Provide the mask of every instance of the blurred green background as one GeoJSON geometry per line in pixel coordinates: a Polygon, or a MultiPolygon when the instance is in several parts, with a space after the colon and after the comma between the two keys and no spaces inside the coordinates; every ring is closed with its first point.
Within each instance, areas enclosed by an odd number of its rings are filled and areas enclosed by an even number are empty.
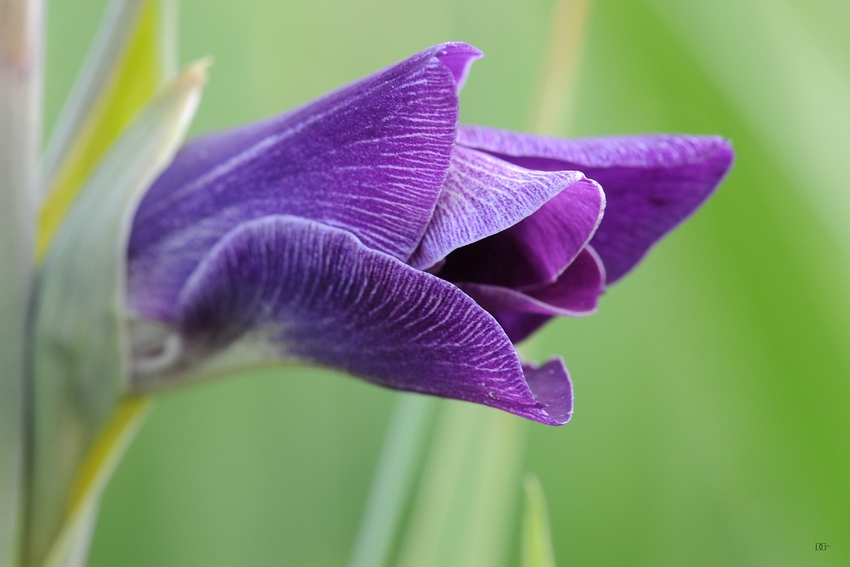
{"type": "MultiPolygon", "coordinates": [[[[554,131],[581,136],[657,132],[717,133],[733,140],[739,158],[729,178],[709,204],[667,240],[629,277],[609,291],[595,317],[554,321],[526,349],[539,358],[556,353],[566,357],[577,392],[573,422],[560,429],[528,424],[524,469],[538,472],[548,500],[556,556],[560,566],[846,565],[850,563],[850,38],[850,4],[841,0],[716,0],[710,3],[669,0],[598,0],[593,4],[572,103],[554,131]],[[831,547],[815,552],[816,541],[831,547]]],[[[396,394],[326,371],[289,369],[205,385],[164,397],[124,460],[105,495],[91,559],[91,566],[346,565],[396,394]]],[[[192,132],[200,133],[276,114],[442,40],[464,40],[484,49],[461,98],[463,121],[515,129],[525,129],[544,63],[553,4],[551,0],[489,2],[480,0],[282,2],[278,0],[182,0],[180,8],[181,62],[211,54],[217,60],[192,132]]],[[[104,1],[50,0],[46,111],[48,132],[74,79],[103,10],[104,1]]],[[[517,565],[516,542],[505,564],[517,565]]]]}

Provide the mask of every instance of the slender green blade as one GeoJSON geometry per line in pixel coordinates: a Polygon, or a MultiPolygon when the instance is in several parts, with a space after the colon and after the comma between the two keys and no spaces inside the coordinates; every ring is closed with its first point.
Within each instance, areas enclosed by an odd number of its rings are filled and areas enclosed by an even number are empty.
{"type": "Polygon", "coordinates": [[[75,486],[82,481],[80,471],[98,436],[117,408],[126,391],[127,361],[125,294],[126,247],[135,206],[151,182],[173,157],[196,110],[208,63],[203,61],[188,68],[171,86],[148,106],[107,155],[89,181],[61,227],[45,261],[37,297],[34,334],[34,447],[30,515],[29,564],[40,565],[70,512],[79,504],[72,495],[87,492],[75,486]]]}
{"type": "Polygon", "coordinates": [[[122,400],[107,422],[81,465],[71,497],[69,511],[61,530],[53,542],[48,556],[43,565],[47,567],[83,567],[87,564],[88,554],[98,514],[101,494],[126,450],[143,424],[151,410],[153,403],[151,398],[128,397],[122,400]]]}
{"type": "Polygon", "coordinates": [[[436,401],[431,397],[414,394],[399,393],[392,418],[388,426],[381,455],[374,478],[349,567],[384,567],[391,550],[394,536],[416,472],[416,468],[421,456],[425,435],[436,401]]]}
{"type": "Polygon", "coordinates": [[[545,59],[534,94],[527,123],[530,130],[543,135],[555,135],[569,129],[575,109],[578,71],[581,64],[585,32],[591,7],[591,0],[556,0],[552,13],[545,59]]]}
{"type": "Polygon", "coordinates": [[[545,497],[538,477],[532,473],[528,473],[524,480],[524,485],[526,500],[522,532],[522,567],[556,567],[551,538],[551,534],[545,497]]]}

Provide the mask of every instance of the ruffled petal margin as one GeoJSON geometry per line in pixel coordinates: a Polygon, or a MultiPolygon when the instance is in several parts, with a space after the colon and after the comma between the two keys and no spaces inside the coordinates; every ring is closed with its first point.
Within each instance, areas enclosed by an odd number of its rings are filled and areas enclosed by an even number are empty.
{"type": "MultiPolygon", "coordinates": [[[[512,226],[483,239],[457,249],[447,256],[438,273],[441,277],[450,281],[487,284],[522,290],[539,288],[554,283],[578,256],[590,240],[602,219],[605,206],[605,196],[597,182],[583,177],[579,178],[546,202],[541,207],[512,226]]],[[[514,187],[515,192],[524,187],[514,187]]]]}
{"type": "Polygon", "coordinates": [[[174,334],[179,340],[166,365],[139,360],[133,382],[136,391],[148,391],[196,378],[198,373],[217,373],[217,360],[232,361],[234,352],[242,365],[284,360],[296,360],[337,369],[382,386],[484,404],[552,426],[565,423],[572,411],[571,385],[563,363],[523,369],[512,344],[494,318],[452,284],[411,267],[386,254],[368,248],[350,233],[295,216],[272,216],[242,224],[220,241],[200,264],[186,284],[177,304],[174,334]]]}
{"type": "Polygon", "coordinates": [[[458,144],[490,153],[496,157],[525,168],[542,171],[578,170],[601,184],[607,199],[605,215],[591,242],[605,264],[608,284],[614,283],[636,266],[656,242],[691,215],[718,187],[732,165],[734,154],[728,141],[718,137],[701,136],[655,135],[629,137],[561,140],[473,126],[461,125],[458,131],[458,144]]]}
{"type": "Polygon", "coordinates": [[[564,423],[570,421],[573,411],[573,387],[563,359],[555,358],[548,361],[538,368],[532,365],[523,365],[526,381],[539,400],[547,404],[547,410],[550,417],[559,422],[564,423]]]}
{"type": "Polygon", "coordinates": [[[451,71],[457,85],[457,90],[460,91],[464,85],[467,78],[473,62],[478,59],[484,56],[483,52],[471,45],[460,42],[450,42],[437,47],[443,48],[434,55],[451,71]]]}
{"type": "MultiPolygon", "coordinates": [[[[456,146],[447,178],[422,241],[409,262],[416,269],[430,269],[454,250],[500,233],[533,215],[538,219],[560,203],[556,216],[541,225],[533,219],[524,222],[510,234],[523,232],[520,254],[536,264],[544,264],[540,269],[533,269],[534,275],[544,271],[543,280],[553,279],[570,262],[589,239],[602,216],[604,196],[598,185],[576,171],[540,172],[518,167],[481,152],[456,146]]],[[[503,258],[504,246],[498,255],[503,258]]]]}

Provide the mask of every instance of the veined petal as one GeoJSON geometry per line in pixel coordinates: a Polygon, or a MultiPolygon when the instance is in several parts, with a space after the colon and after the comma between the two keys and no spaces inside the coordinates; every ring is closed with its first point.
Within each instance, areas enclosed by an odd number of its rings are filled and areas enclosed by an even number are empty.
{"type": "Polygon", "coordinates": [[[545,315],[584,316],[594,313],[597,307],[599,296],[605,292],[605,273],[600,258],[589,248],[583,250],[555,282],[531,290],[521,291],[500,286],[476,283],[456,282],[455,284],[485,309],[492,313],[508,311],[545,315]]]}
{"type": "Polygon", "coordinates": [[[485,151],[520,166],[543,171],[578,170],[601,184],[607,197],[605,216],[591,242],[604,262],[609,284],[618,280],[636,265],[658,240],[693,213],[719,185],[731,166],[734,156],[728,141],[718,137],[655,135],[615,138],[560,140],[472,126],[460,126],[458,134],[458,144],[485,151]]]}
{"type": "MultiPolygon", "coordinates": [[[[458,146],[452,159],[448,174],[433,215],[422,240],[409,262],[415,268],[427,270],[442,260],[454,250],[505,230],[529,216],[560,193],[565,192],[565,201],[587,211],[586,218],[570,218],[568,223],[573,232],[582,233],[582,226],[595,226],[603,199],[594,183],[586,181],[581,173],[572,171],[558,172],[538,172],[515,166],[481,152],[458,146]]],[[[580,246],[589,238],[589,234],[579,234],[580,246]]]]}
{"type": "Polygon", "coordinates": [[[312,219],[353,233],[367,246],[407,261],[423,236],[448,170],[456,131],[458,111],[457,83],[480,52],[464,44],[446,44],[433,47],[280,117],[195,141],[186,146],[148,192],[137,214],[130,246],[130,294],[133,307],[146,316],[169,320],[178,293],[188,277],[208,251],[225,234],[242,222],[268,215],[285,214],[312,219]]]}
{"type": "Polygon", "coordinates": [[[458,249],[450,254],[438,272],[441,277],[450,281],[487,284],[522,290],[537,288],[555,282],[585,247],[599,225],[605,206],[605,195],[597,182],[585,178],[579,178],[533,213],[514,225],[489,237],[458,249]]]}
{"type": "Polygon", "coordinates": [[[223,368],[219,361],[232,361],[233,353],[250,356],[240,359],[243,364],[292,359],[338,369],[383,386],[481,403],[548,424],[560,424],[567,410],[560,406],[550,409],[530,391],[512,344],[493,318],[454,285],[413,268],[386,254],[368,248],[349,233],[293,216],[273,216],[244,223],[219,242],[193,273],[179,299],[175,329],[182,344],[172,364],[153,373],[135,372],[134,389],[147,391],[198,375],[218,373],[223,368]]]}

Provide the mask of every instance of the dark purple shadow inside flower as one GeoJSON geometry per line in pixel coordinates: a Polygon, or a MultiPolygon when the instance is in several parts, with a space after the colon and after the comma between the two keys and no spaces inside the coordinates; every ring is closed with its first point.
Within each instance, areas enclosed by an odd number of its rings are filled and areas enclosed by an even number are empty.
{"type": "Polygon", "coordinates": [[[717,188],[731,166],[734,155],[728,142],[718,137],[655,135],[615,138],[560,140],[466,125],[459,127],[458,144],[487,152],[495,157],[531,170],[546,171],[577,170],[601,184],[605,192],[607,203],[604,217],[590,242],[605,264],[608,285],[614,283],[638,264],[655,243],[693,213],[717,188]]]}
{"type": "MultiPolygon", "coordinates": [[[[554,283],[579,255],[593,234],[602,215],[602,199],[599,198],[592,209],[583,201],[576,199],[575,193],[566,191],[557,195],[535,212],[513,226],[489,237],[455,250],[447,258],[438,275],[450,281],[469,282],[496,285],[519,290],[535,289],[554,283]]],[[[587,179],[573,185],[590,185],[592,194],[598,194],[598,187],[587,179]]]]}
{"type": "Polygon", "coordinates": [[[599,296],[605,291],[605,277],[601,262],[591,249],[587,248],[580,253],[578,257],[554,282],[540,286],[534,289],[518,290],[504,286],[461,281],[453,283],[477,301],[477,303],[492,313],[506,311],[551,315],[574,316],[585,316],[591,314],[596,310],[599,296]]]}

